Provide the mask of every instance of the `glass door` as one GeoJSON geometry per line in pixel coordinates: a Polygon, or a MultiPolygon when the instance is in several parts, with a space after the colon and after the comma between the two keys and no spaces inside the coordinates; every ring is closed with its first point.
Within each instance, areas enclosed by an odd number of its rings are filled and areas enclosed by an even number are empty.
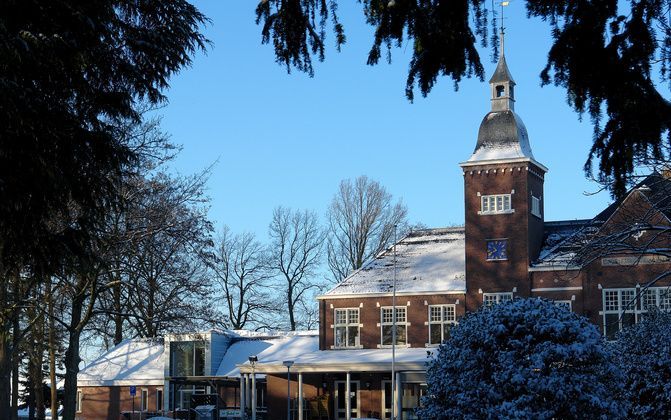
{"type": "MultiPolygon", "coordinates": [[[[335,392],[334,399],[336,420],[342,420],[346,419],[346,381],[335,381],[335,392]]],[[[350,381],[350,401],[351,413],[350,417],[353,418],[359,417],[359,381],[350,381]]]]}

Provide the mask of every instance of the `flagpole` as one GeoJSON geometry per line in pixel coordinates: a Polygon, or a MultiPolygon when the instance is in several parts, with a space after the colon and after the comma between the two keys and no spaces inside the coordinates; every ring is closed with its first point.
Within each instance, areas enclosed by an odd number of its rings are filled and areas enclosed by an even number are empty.
{"type": "Polygon", "coordinates": [[[393,262],[393,276],[392,299],[392,363],[391,370],[392,398],[391,419],[396,420],[398,413],[395,413],[397,404],[396,397],[397,399],[397,393],[398,383],[396,383],[395,366],[395,353],[397,336],[396,313],[396,293],[397,271],[397,255],[396,251],[397,235],[397,226],[395,223],[394,228],[393,262]]]}

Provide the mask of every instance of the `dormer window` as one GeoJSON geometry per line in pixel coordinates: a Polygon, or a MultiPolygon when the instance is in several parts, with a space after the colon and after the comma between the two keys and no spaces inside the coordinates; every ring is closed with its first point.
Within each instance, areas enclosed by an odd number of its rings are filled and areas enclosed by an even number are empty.
{"type": "Polygon", "coordinates": [[[496,88],[496,98],[503,97],[505,93],[505,86],[501,85],[497,85],[496,88]]]}
{"type": "Polygon", "coordinates": [[[494,195],[485,195],[481,196],[481,210],[478,214],[495,214],[512,213],[513,211],[511,204],[511,194],[498,194],[494,195]]]}

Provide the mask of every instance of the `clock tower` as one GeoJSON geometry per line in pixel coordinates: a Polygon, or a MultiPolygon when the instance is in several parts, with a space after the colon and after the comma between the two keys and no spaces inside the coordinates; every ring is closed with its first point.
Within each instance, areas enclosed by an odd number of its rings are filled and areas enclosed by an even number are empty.
{"type": "Polygon", "coordinates": [[[538,256],[543,238],[544,212],[543,182],[547,168],[535,160],[530,145],[527,131],[520,117],[514,112],[515,98],[514,91],[515,83],[508,68],[502,47],[500,58],[495,71],[489,82],[491,89],[491,111],[482,119],[474,152],[468,160],[459,165],[463,168],[465,199],[466,309],[472,312],[484,304],[488,305],[519,296],[526,297],[530,296],[530,283],[529,266],[538,256]]]}

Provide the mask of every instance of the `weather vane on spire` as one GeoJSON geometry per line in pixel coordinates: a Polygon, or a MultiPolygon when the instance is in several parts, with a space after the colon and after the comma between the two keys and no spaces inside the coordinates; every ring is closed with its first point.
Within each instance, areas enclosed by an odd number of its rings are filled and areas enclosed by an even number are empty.
{"type": "Polygon", "coordinates": [[[501,1],[500,4],[501,10],[501,14],[500,35],[500,52],[502,56],[504,53],[504,28],[505,30],[504,23],[504,7],[508,6],[510,2],[511,1],[501,1]]]}

